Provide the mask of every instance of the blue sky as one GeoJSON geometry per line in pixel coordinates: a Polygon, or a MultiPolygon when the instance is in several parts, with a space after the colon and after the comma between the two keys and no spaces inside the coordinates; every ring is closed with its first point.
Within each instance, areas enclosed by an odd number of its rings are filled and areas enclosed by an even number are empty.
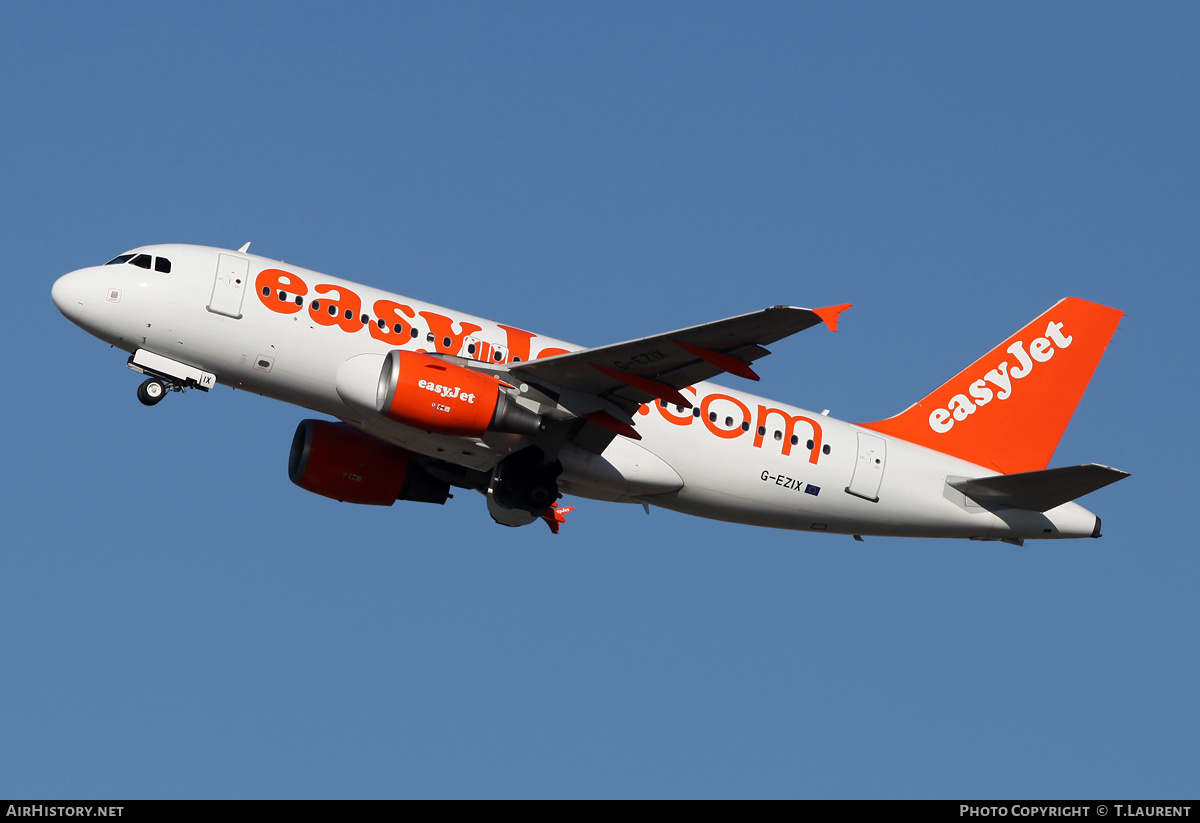
{"type": "Polygon", "coordinates": [[[1200,258],[1200,14],[1194,4],[623,4],[12,4],[0,11],[1,242],[6,266],[3,540],[0,621],[0,797],[665,796],[978,797],[1195,797],[1200,749],[1197,540],[1194,532],[1197,262],[1200,258]],[[1104,519],[1104,539],[1011,545],[783,533],[581,500],[562,534],[494,526],[478,496],[463,492],[444,507],[353,508],[307,494],[287,482],[286,451],[303,410],[221,388],[142,408],[123,356],[68,323],[49,301],[54,278],[143,243],[190,242],[235,248],[250,239],[255,252],[588,345],[613,342],[777,304],[854,304],[835,336],[815,330],[777,344],[761,366],[763,394],[858,421],[899,412],[1067,294],[1115,306],[1127,313],[1051,465],[1104,462],[1134,475],[1084,501],[1104,519]]]}

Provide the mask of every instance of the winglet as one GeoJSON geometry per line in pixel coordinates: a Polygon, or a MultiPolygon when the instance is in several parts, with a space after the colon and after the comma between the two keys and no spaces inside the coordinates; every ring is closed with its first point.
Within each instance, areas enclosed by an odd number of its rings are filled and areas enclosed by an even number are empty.
{"type": "Polygon", "coordinates": [[[733,356],[676,340],[674,344],[714,366],[732,374],[754,381],[759,381],[760,377],[743,361],[733,356]]]}
{"type": "Polygon", "coordinates": [[[832,332],[836,332],[839,317],[842,312],[852,307],[852,304],[842,304],[838,305],[814,309],[810,310],[821,319],[829,328],[832,332]]]}
{"type": "Polygon", "coordinates": [[[551,505],[540,515],[541,519],[546,522],[552,533],[556,535],[559,534],[560,526],[565,523],[566,515],[574,510],[574,507],[558,507],[551,505]]]}

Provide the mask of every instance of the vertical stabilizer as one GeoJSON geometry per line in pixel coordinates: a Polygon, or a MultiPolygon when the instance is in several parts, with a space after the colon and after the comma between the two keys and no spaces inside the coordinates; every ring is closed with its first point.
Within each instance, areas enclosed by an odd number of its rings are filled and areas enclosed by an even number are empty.
{"type": "Polygon", "coordinates": [[[1065,298],[935,391],[899,415],[863,426],[1008,474],[1045,469],[1124,312],[1076,298],[1065,298]]]}

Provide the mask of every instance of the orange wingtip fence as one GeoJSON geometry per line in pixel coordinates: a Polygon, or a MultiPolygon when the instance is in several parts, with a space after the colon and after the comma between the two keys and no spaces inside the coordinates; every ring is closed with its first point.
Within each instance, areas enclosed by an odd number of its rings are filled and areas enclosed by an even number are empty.
{"type": "Polygon", "coordinates": [[[552,533],[556,535],[559,534],[560,526],[566,522],[566,515],[575,510],[574,507],[568,506],[562,507],[550,506],[540,516],[543,521],[546,522],[552,533]]]}
{"type": "Polygon", "coordinates": [[[840,305],[824,307],[810,310],[815,314],[827,325],[832,332],[836,332],[840,314],[852,307],[852,304],[840,304],[840,305]]]}

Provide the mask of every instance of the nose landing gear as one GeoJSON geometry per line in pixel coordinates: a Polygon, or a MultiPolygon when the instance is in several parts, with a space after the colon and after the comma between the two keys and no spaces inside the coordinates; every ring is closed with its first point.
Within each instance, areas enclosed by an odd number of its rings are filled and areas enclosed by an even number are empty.
{"type": "Polygon", "coordinates": [[[144,375],[148,378],[138,387],[137,396],[142,404],[149,406],[157,405],[163,399],[168,391],[182,391],[194,387],[206,392],[216,385],[216,375],[140,348],[128,360],[126,364],[128,368],[144,375]]]}

